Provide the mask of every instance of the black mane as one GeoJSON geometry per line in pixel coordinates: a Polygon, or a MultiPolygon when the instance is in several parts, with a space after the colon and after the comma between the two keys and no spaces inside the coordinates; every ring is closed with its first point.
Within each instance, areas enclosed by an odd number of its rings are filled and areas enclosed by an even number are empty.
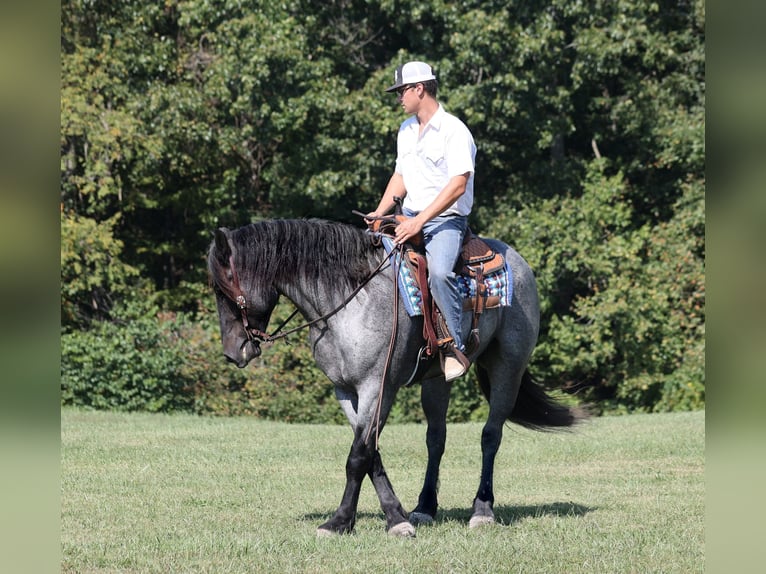
{"type": "MultiPolygon", "coordinates": [[[[330,284],[339,287],[354,288],[364,280],[379,262],[382,252],[373,245],[370,235],[363,230],[346,224],[317,219],[267,220],[251,224],[232,231],[230,235],[236,255],[235,263],[241,282],[253,285],[267,285],[283,281],[297,281],[317,286],[330,284]]],[[[215,263],[215,243],[210,247],[209,268],[212,280],[221,285],[221,269],[215,263]]]]}

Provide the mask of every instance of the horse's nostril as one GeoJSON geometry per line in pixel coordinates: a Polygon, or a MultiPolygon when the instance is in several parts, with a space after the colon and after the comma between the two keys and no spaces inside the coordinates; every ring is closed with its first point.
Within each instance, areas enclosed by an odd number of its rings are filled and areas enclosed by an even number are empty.
{"type": "Polygon", "coordinates": [[[260,356],[261,352],[260,346],[257,341],[245,340],[240,347],[236,358],[227,358],[236,364],[241,368],[245,367],[251,360],[260,356]]]}

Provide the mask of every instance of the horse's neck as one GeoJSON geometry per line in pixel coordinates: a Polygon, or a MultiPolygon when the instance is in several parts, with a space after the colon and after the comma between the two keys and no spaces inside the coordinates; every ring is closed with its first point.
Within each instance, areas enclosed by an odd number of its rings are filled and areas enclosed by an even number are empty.
{"type": "Polygon", "coordinates": [[[278,291],[285,297],[290,300],[307,320],[315,320],[329,313],[335,309],[342,303],[342,299],[338,297],[333,297],[335,290],[332,286],[322,285],[309,285],[305,282],[300,281],[297,278],[293,281],[284,281],[276,285],[278,291]]]}
{"type": "MultiPolygon", "coordinates": [[[[336,310],[352,297],[360,280],[368,281],[360,277],[351,279],[347,270],[344,266],[353,264],[348,262],[343,263],[337,262],[333,264],[341,266],[335,270],[334,275],[321,273],[319,277],[307,277],[305,261],[299,259],[291,262],[283,262],[283,269],[291,269],[289,273],[279,273],[275,279],[275,286],[280,293],[293,302],[305,317],[310,320],[314,320],[336,310]]],[[[373,269],[375,265],[371,263],[369,273],[374,274],[373,269]]],[[[385,256],[381,249],[381,255],[385,256]]]]}

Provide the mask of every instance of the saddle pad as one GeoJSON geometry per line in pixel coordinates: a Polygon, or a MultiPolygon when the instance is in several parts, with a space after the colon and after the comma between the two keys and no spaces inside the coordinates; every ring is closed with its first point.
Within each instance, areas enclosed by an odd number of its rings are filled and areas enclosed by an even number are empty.
{"type": "MultiPolygon", "coordinates": [[[[394,264],[399,266],[399,290],[404,305],[410,317],[422,315],[422,296],[420,290],[407,264],[400,264],[400,255],[397,251],[394,264]]],[[[504,266],[496,271],[485,276],[483,281],[487,290],[487,296],[499,298],[499,306],[510,306],[512,299],[512,272],[506,261],[504,266]]],[[[476,295],[476,283],[475,279],[462,275],[458,275],[457,280],[459,290],[464,300],[472,298],[476,295]]],[[[393,250],[393,241],[387,237],[381,236],[383,246],[388,254],[393,250]]]]}

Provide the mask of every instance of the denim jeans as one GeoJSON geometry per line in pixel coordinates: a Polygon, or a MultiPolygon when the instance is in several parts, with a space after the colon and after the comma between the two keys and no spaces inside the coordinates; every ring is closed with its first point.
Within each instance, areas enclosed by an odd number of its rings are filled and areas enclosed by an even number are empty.
{"type": "MultiPolygon", "coordinates": [[[[432,219],[424,225],[423,230],[429,277],[429,285],[433,298],[443,315],[456,347],[463,352],[465,348],[462,338],[462,297],[458,289],[456,275],[454,271],[468,224],[466,216],[440,216],[432,219]]],[[[415,212],[406,209],[402,212],[408,217],[415,216],[415,212]]]]}

